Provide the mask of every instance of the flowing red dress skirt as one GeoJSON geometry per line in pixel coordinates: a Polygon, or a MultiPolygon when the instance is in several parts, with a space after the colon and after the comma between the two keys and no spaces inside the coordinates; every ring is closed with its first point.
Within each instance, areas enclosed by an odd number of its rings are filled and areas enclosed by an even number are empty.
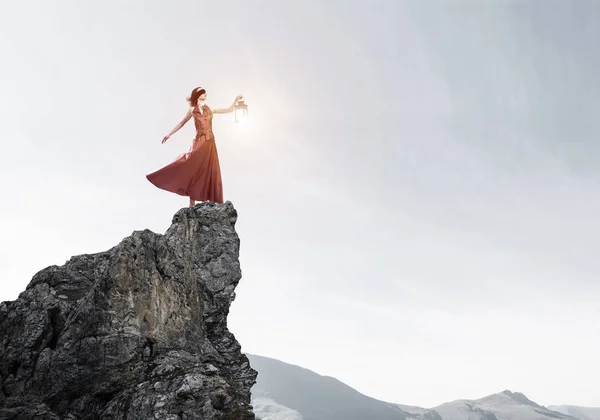
{"type": "Polygon", "coordinates": [[[212,132],[212,113],[207,106],[203,106],[203,110],[201,114],[196,107],[192,114],[194,118],[197,133],[190,151],[181,155],[177,159],[165,166],[146,175],[147,179],[158,188],[184,196],[187,196],[196,201],[209,201],[217,203],[223,203],[223,191],[219,160],[214,136],[212,132]]]}

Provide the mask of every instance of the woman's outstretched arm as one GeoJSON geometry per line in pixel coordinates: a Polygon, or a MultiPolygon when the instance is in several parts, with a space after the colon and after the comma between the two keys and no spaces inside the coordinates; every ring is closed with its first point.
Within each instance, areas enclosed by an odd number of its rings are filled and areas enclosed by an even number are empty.
{"type": "Polygon", "coordinates": [[[192,108],[189,108],[186,114],[183,119],[179,122],[169,134],[163,138],[162,143],[164,144],[168,139],[185,125],[190,119],[192,115],[192,108]]]}
{"type": "Polygon", "coordinates": [[[238,95],[235,99],[233,103],[228,108],[224,108],[214,109],[212,111],[213,114],[222,114],[229,113],[233,112],[238,101],[242,99],[243,97],[242,95],[238,95]]]}

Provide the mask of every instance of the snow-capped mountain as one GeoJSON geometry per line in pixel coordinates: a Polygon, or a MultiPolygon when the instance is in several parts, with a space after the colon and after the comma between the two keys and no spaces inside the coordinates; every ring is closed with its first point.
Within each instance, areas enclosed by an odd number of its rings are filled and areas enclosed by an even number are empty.
{"type": "Polygon", "coordinates": [[[556,406],[549,406],[548,409],[569,415],[575,417],[580,420],[600,420],[600,408],[590,407],[584,407],[569,405],[558,405],[556,406]]]}
{"type": "Polygon", "coordinates": [[[364,395],[335,379],[319,375],[309,370],[272,359],[258,356],[249,355],[252,367],[259,372],[257,383],[252,390],[254,411],[258,418],[262,420],[406,420],[411,416],[398,407],[377,400],[364,395]]]}
{"type": "Polygon", "coordinates": [[[459,400],[443,404],[433,409],[445,420],[545,420],[549,419],[566,420],[575,420],[577,419],[567,414],[557,412],[541,406],[530,400],[524,394],[505,391],[500,393],[492,395],[476,400],[459,400]]]}
{"type": "Polygon", "coordinates": [[[252,400],[254,411],[259,417],[262,420],[303,420],[302,415],[296,411],[287,407],[281,405],[266,396],[256,395],[252,400]]]}
{"type": "Polygon", "coordinates": [[[571,406],[560,406],[542,407],[519,392],[505,391],[475,400],[460,400],[449,402],[433,408],[425,408],[385,402],[364,395],[334,378],[323,376],[304,368],[261,356],[248,355],[252,365],[258,372],[257,382],[252,390],[254,411],[258,419],[263,420],[600,420],[600,408],[590,408],[571,406]]]}
{"type": "Polygon", "coordinates": [[[405,405],[399,404],[389,404],[409,414],[409,420],[443,420],[439,414],[435,410],[414,406],[405,405]]]}

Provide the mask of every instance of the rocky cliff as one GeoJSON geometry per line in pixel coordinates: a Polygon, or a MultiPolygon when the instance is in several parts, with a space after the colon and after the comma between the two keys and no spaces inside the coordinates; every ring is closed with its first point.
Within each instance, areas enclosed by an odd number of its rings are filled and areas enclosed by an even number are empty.
{"type": "Polygon", "coordinates": [[[175,214],[170,228],[163,236],[147,230],[137,231],[110,250],[98,254],[74,256],[63,266],[51,266],[36,274],[27,288],[16,301],[0,303],[0,420],[61,420],[65,419],[106,420],[217,420],[250,420],[255,418],[250,403],[250,392],[257,375],[232,334],[227,330],[227,317],[241,274],[238,258],[239,239],[235,231],[237,214],[231,203],[219,204],[203,203],[192,209],[183,209],[175,214]]]}

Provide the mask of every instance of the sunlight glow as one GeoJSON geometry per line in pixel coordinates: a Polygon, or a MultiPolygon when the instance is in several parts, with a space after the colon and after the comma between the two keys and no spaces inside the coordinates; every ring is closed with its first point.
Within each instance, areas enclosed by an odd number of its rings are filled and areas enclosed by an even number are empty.
{"type": "Polygon", "coordinates": [[[247,116],[239,118],[237,121],[234,121],[235,129],[245,131],[251,130],[255,125],[255,123],[252,119],[247,116]]]}

